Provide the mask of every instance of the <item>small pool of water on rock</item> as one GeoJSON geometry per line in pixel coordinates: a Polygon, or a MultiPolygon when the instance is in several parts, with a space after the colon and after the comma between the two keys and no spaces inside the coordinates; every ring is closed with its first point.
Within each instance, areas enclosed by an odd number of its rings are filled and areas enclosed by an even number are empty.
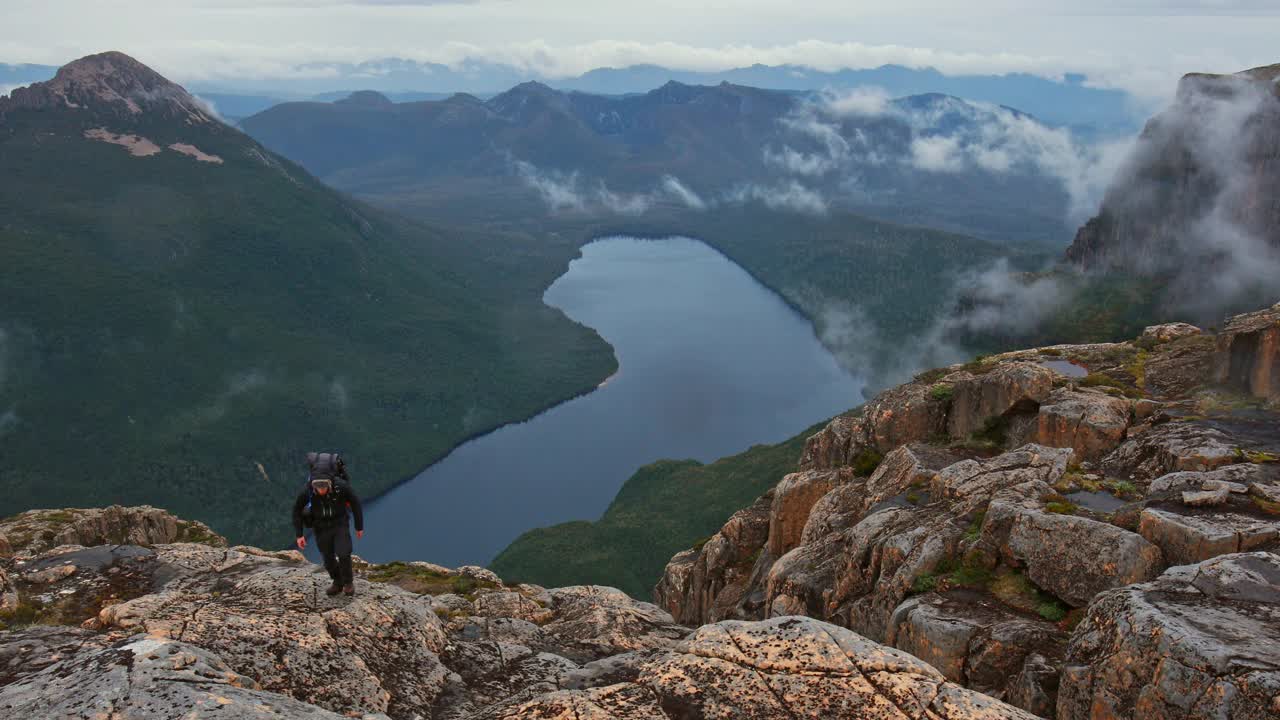
{"type": "Polygon", "coordinates": [[[570,520],[597,520],[622,485],[640,466],[664,458],[692,458],[706,462],[743,451],[754,444],[778,442],[860,403],[863,382],[844,370],[818,340],[810,323],[779,297],[710,246],[685,238],[650,240],[612,237],[585,245],[580,259],[544,293],[545,302],[600,333],[615,348],[621,371],[593,393],[555,407],[525,423],[510,425],[463,445],[412,480],[387,493],[366,509],[366,537],[355,543],[355,553],[371,561],[424,560],[451,566],[486,563],[521,532],[570,520]]]}
{"type": "Polygon", "coordinates": [[[1079,506],[1102,513],[1112,513],[1128,503],[1106,491],[1082,491],[1067,493],[1064,497],[1079,506]]]}
{"type": "Polygon", "coordinates": [[[1039,364],[1058,373],[1070,377],[1081,378],[1088,376],[1088,369],[1082,366],[1066,360],[1041,360],[1039,364]]]}

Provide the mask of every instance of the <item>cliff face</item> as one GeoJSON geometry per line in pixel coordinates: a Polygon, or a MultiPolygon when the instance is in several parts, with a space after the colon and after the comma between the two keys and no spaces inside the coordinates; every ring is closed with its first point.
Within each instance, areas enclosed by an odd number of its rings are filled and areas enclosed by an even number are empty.
{"type": "Polygon", "coordinates": [[[1060,346],[1019,351],[927,373],[888,391],[809,438],[798,468],[701,546],[673,556],[655,593],[659,605],[687,624],[801,615],[832,623],[922,658],[953,681],[1041,715],[1062,718],[1280,717],[1280,646],[1250,639],[1280,633],[1280,387],[1277,381],[1280,305],[1232,319],[1217,337],[1185,324],[1154,326],[1133,342],[1060,346]],[[1198,611],[1217,618],[1208,626],[1190,619],[1198,611]]]}
{"type": "Polygon", "coordinates": [[[1086,269],[1114,269],[1145,275],[1170,275],[1178,279],[1178,292],[1207,288],[1221,295],[1231,283],[1265,280],[1276,269],[1280,243],[1280,91],[1276,83],[1280,64],[1227,76],[1194,74],[1183,77],[1172,105],[1148,123],[1125,167],[1120,171],[1106,195],[1098,215],[1080,229],[1065,256],[1069,262],[1086,269]]]}

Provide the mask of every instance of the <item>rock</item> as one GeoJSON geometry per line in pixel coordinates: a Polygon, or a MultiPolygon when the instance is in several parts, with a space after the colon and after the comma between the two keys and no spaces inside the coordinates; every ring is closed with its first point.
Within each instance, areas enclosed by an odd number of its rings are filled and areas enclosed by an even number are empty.
{"type": "Polygon", "coordinates": [[[751,603],[748,591],[754,568],[760,561],[768,539],[773,495],[772,489],[749,507],[734,514],[717,533],[699,548],[676,555],[669,563],[655,590],[655,600],[680,623],[697,624],[748,614],[747,605],[751,603]]]}
{"type": "Polygon", "coordinates": [[[1230,320],[1217,338],[1217,352],[1214,368],[1214,379],[1217,383],[1240,389],[1256,397],[1272,401],[1280,399],[1280,304],[1269,309],[1237,316],[1230,320]]]}
{"type": "Polygon", "coordinates": [[[1129,424],[1130,405],[1127,400],[1113,397],[1101,392],[1061,388],[1054,391],[1039,409],[1034,442],[1048,446],[1074,449],[1078,460],[1096,460],[1115,449],[1123,440],[1129,424]]]}
{"type": "Polygon", "coordinates": [[[1154,578],[1164,566],[1160,549],[1139,535],[1107,523],[1080,516],[1048,512],[1043,498],[1051,494],[1051,488],[1042,482],[1034,481],[998,493],[989,506],[984,522],[983,537],[999,547],[1002,555],[1013,567],[1024,566],[1028,576],[1035,584],[1075,607],[1085,606],[1100,591],[1154,578]]]}
{"type": "Polygon", "coordinates": [[[789,617],[754,623],[728,621],[703,627],[675,651],[650,661],[640,672],[637,681],[582,691],[562,691],[480,717],[497,718],[653,718],[670,717],[760,720],[787,717],[835,718],[926,717],[944,720],[1010,718],[1030,720],[1034,716],[946,681],[934,668],[904,653],[878,645],[849,631],[807,618],[789,617]]]}
{"type": "Polygon", "coordinates": [[[853,475],[848,468],[841,470],[811,470],[787,475],[775,486],[770,512],[768,543],[769,552],[776,557],[781,556],[799,544],[811,510],[815,503],[841,482],[847,482],[853,475]]]}
{"type": "Polygon", "coordinates": [[[1213,506],[1217,506],[1225,504],[1230,495],[1230,489],[1227,487],[1219,487],[1221,488],[1201,491],[1185,491],[1181,493],[1181,499],[1183,504],[1196,507],[1213,506]]]}
{"type": "Polygon", "coordinates": [[[491,584],[497,586],[502,586],[503,584],[501,579],[497,574],[486,568],[478,566],[460,566],[456,571],[458,575],[478,581],[484,584],[491,584]]]}
{"type": "Polygon", "coordinates": [[[1252,496],[1273,503],[1280,503],[1280,485],[1253,482],[1248,485],[1248,493],[1252,496]]]}
{"type": "Polygon", "coordinates": [[[1000,490],[1034,480],[1052,484],[1065,473],[1074,451],[1069,448],[1052,448],[1033,444],[1029,444],[983,462],[968,460],[951,465],[938,473],[933,482],[933,497],[961,502],[967,510],[988,502],[1000,490]]]}
{"type": "Polygon", "coordinates": [[[19,600],[16,589],[3,568],[0,568],[0,613],[4,613],[11,612],[18,607],[19,600]]]}
{"type": "Polygon", "coordinates": [[[128,507],[112,506],[105,508],[44,510],[31,510],[0,521],[0,531],[9,539],[12,554],[36,555],[59,545],[90,546],[108,544],[150,545],[194,540],[217,546],[226,547],[226,540],[201,523],[181,520],[166,511],[148,506],[128,507]]]}
{"type": "MultiPolygon", "coordinates": [[[[553,615],[551,610],[515,591],[498,591],[478,596],[472,605],[470,614],[485,617],[505,617],[522,619],[538,624],[548,621],[553,615]]],[[[465,599],[452,596],[465,603],[465,599]]]]}
{"type": "Polygon", "coordinates": [[[1148,391],[1166,397],[1184,397],[1196,389],[1210,383],[1212,379],[1216,349],[1213,337],[1198,335],[1189,335],[1157,346],[1148,352],[1142,363],[1144,385],[1148,391]]]}
{"type": "Polygon", "coordinates": [[[1261,469],[1257,465],[1242,463],[1243,464],[1228,465],[1208,472],[1186,471],[1168,473],[1153,480],[1148,487],[1146,496],[1151,499],[1168,499],[1185,490],[1217,489],[1226,486],[1230,492],[1237,492],[1237,488],[1244,487],[1256,478],[1261,477],[1261,469]]]}
{"type": "Polygon", "coordinates": [[[1138,531],[1140,535],[1161,548],[1169,564],[1188,564],[1204,561],[1217,556],[1258,549],[1280,538],[1280,519],[1269,521],[1236,512],[1225,511],[1182,514],[1170,508],[1147,507],[1140,513],[1138,531]]]}
{"type": "Polygon", "coordinates": [[[615,588],[596,586],[574,586],[551,590],[553,617],[541,627],[549,639],[549,650],[563,656],[585,662],[624,652],[669,648],[688,635],[688,629],[677,625],[670,615],[653,604],[637,601],[615,588]]]}
{"type": "Polygon", "coordinates": [[[1184,337],[1203,334],[1202,330],[1196,326],[1180,322],[1176,322],[1145,327],[1139,339],[1160,343],[1166,343],[1184,337]]]}
{"type": "Polygon", "coordinates": [[[1264,552],[1222,556],[1194,565],[1171,568],[1153,582],[1112,590],[1098,597],[1072,636],[1057,705],[1057,718],[1280,718],[1275,702],[1280,688],[1280,594],[1280,556],[1264,552]]]}
{"type": "Polygon", "coordinates": [[[955,383],[947,419],[947,431],[952,439],[963,439],[982,428],[988,419],[1016,414],[1034,414],[1040,404],[1048,398],[1052,390],[1055,375],[1052,370],[1033,362],[1003,362],[987,372],[962,379],[955,383]]]}
{"type": "Polygon", "coordinates": [[[268,691],[284,693],[338,713],[386,713],[396,718],[428,713],[447,683],[448,672],[436,656],[445,646],[444,630],[428,599],[393,586],[357,580],[355,598],[326,598],[322,591],[329,578],[315,565],[299,566],[291,562],[198,545],[163,545],[156,547],[156,561],[163,569],[155,577],[169,579],[150,594],[103,608],[97,620],[102,628],[146,632],[149,636],[185,641],[215,653],[233,670],[253,677],[268,691]]]}
{"type": "MultiPolygon", "coordinates": [[[[931,593],[909,599],[897,608],[891,621],[890,644],[921,659],[938,669],[949,680],[997,698],[1006,698],[1011,688],[1011,682],[1023,668],[1029,656],[1035,653],[1044,653],[1060,660],[1065,649],[1066,635],[1048,622],[1026,618],[991,598],[983,598],[967,591],[956,591],[945,595],[931,593]]],[[[1041,687],[1047,697],[1054,689],[1041,687]]]]}
{"type": "Polygon", "coordinates": [[[1059,682],[1059,668],[1049,662],[1047,658],[1035,653],[1028,655],[1022,667],[1009,683],[1007,687],[1005,701],[1015,706],[1026,710],[1040,717],[1053,717],[1055,713],[1059,682]]]}
{"type": "Polygon", "coordinates": [[[1221,430],[1194,422],[1166,422],[1158,425],[1137,437],[1128,439],[1102,460],[1102,468],[1109,476],[1143,480],[1148,480],[1176,471],[1209,471],[1237,462],[1236,443],[1221,430]]]}
{"type": "Polygon", "coordinates": [[[2,532],[0,532],[0,558],[4,558],[12,555],[13,551],[12,547],[8,540],[7,536],[2,532]]]}
{"type": "Polygon", "coordinates": [[[103,648],[76,654],[0,688],[0,713],[8,717],[117,717],[144,720],[166,720],[179,717],[203,717],[210,714],[229,719],[286,718],[290,720],[339,720],[342,716],[285,696],[262,691],[253,678],[237,673],[213,653],[186,643],[139,636],[103,648]]]}
{"type": "Polygon", "coordinates": [[[1248,487],[1242,484],[1223,480],[1213,479],[1207,479],[1202,483],[1202,488],[1207,491],[1226,490],[1229,494],[1246,494],[1248,491],[1248,487]]]}
{"type": "Polygon", "coordinates": [[[924,441],[943,433],[946,428],[947,404],[931,396],[929,383],[912,383],[886,390],[853,414],[836,418],[821,431],[808,439],[797,470],[822,470],[854,465],[867,453],[883,455],[905,444],[924,441]]]}

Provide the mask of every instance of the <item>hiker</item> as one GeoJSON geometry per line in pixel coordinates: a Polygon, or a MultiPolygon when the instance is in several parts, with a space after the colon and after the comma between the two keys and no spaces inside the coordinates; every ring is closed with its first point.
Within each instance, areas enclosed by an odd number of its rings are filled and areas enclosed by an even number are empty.
{"type": "Polygon", "coordinates": [[[349,596],[354,594],[352,562],[352,543],[349,527],[349,514],[353,515],[357,538],[363,538],[363,516],[360,500],[350,486],[350,479],[341,458],[335,453],[308,453],[310,472],[307,483],[295,501],[293,515],[297,548],[305,549],[304,525],[312,528],[316,544],[333,583],[325,592],[330,597],[342,592],[349,596]]]}

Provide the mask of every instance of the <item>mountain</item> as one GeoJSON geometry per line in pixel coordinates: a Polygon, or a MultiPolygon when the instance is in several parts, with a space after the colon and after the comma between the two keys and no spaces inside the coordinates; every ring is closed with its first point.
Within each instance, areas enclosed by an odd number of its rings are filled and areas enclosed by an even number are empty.
{"type": "Polygon", "coordinates": [[[0,463],[4,465],[6,509],[67,504],[155,503],[174,508],[238,540],[281,546],[290,540],[283,512],[297,489],[304,452],[323,447],[345,451],[360,493],[373,496],[441,457],[459,442],[593,388],[616,368],[611,351],[596,335],[541,303],[541,292],[562,272],[576,247],[545,242],[533,253],[523,237],[418,224],[359,203],[324,186],[307,172],[221,122],[185,90],[121,53],[106,53],[71,62],[50,79],[0,98],[0,463]]]}
{"type": "Polygon", "coordinates": [[[1280,678],[1280,424],[1280,385],[1256,382],[1259,371],[1278,363],[1279,305],[1232,319],[1215,337],[1182,323],[1151,327],[1132,342],[1028,349],[928,373],[827,424],[804,442],[794,469],[710,537],[670,559],[651,605],[608,586],[514,584],[481,567],[448,568],[425,562],[356,563],[355,596],[325,598],[327,577],[298,552],[234,546],[210,529],[153,507],[41,508],[0,520],[0,708],[15,717],[77,717],[108,709],[120,717],[272,717],[288,720],[451,718],[457,720],[608,718],[934,718],[952,720],[1274,718],[1280,678]]]}
{"type": "Polygon", "coordinates": [[[557,91],[539,83],[524,83],[484,101],[462,94],[441,101],[374,105],[356,104],[285,103],[242,121],[247,133],[342,189],[409,211],[448,212],[481,193],[490,198],[499,192],[525,215],[530,199],[557,211],[635,215],[672,207],[706,207],[750,203],[817,213],[833,206],[886,220],[1026,243],[1065,245],[1071,208],[1088,200],[1082,187],[1089,151],[1065,131],[1050,129],[1023,112],[934,94],[892,100],[882,95],[795,94],[735,85],[692,86],[671,82],[645,94],[621,97],[557,91]]]}
{"type": "Polygon", "coordinates": [[[1083,269],[1162,279],[1168,285],[1161,302],[1213,322],[1225,312],[1276,297],[1276,274],[1280,269],[1280,126],[1279,64],[1228,75],[1189,74],[1181,80],[1174,103],[1148,123],[1131,155],[1107,191],[1099,213],[1080,229],[1066,253],[1066,261],[1083,269]]]}

